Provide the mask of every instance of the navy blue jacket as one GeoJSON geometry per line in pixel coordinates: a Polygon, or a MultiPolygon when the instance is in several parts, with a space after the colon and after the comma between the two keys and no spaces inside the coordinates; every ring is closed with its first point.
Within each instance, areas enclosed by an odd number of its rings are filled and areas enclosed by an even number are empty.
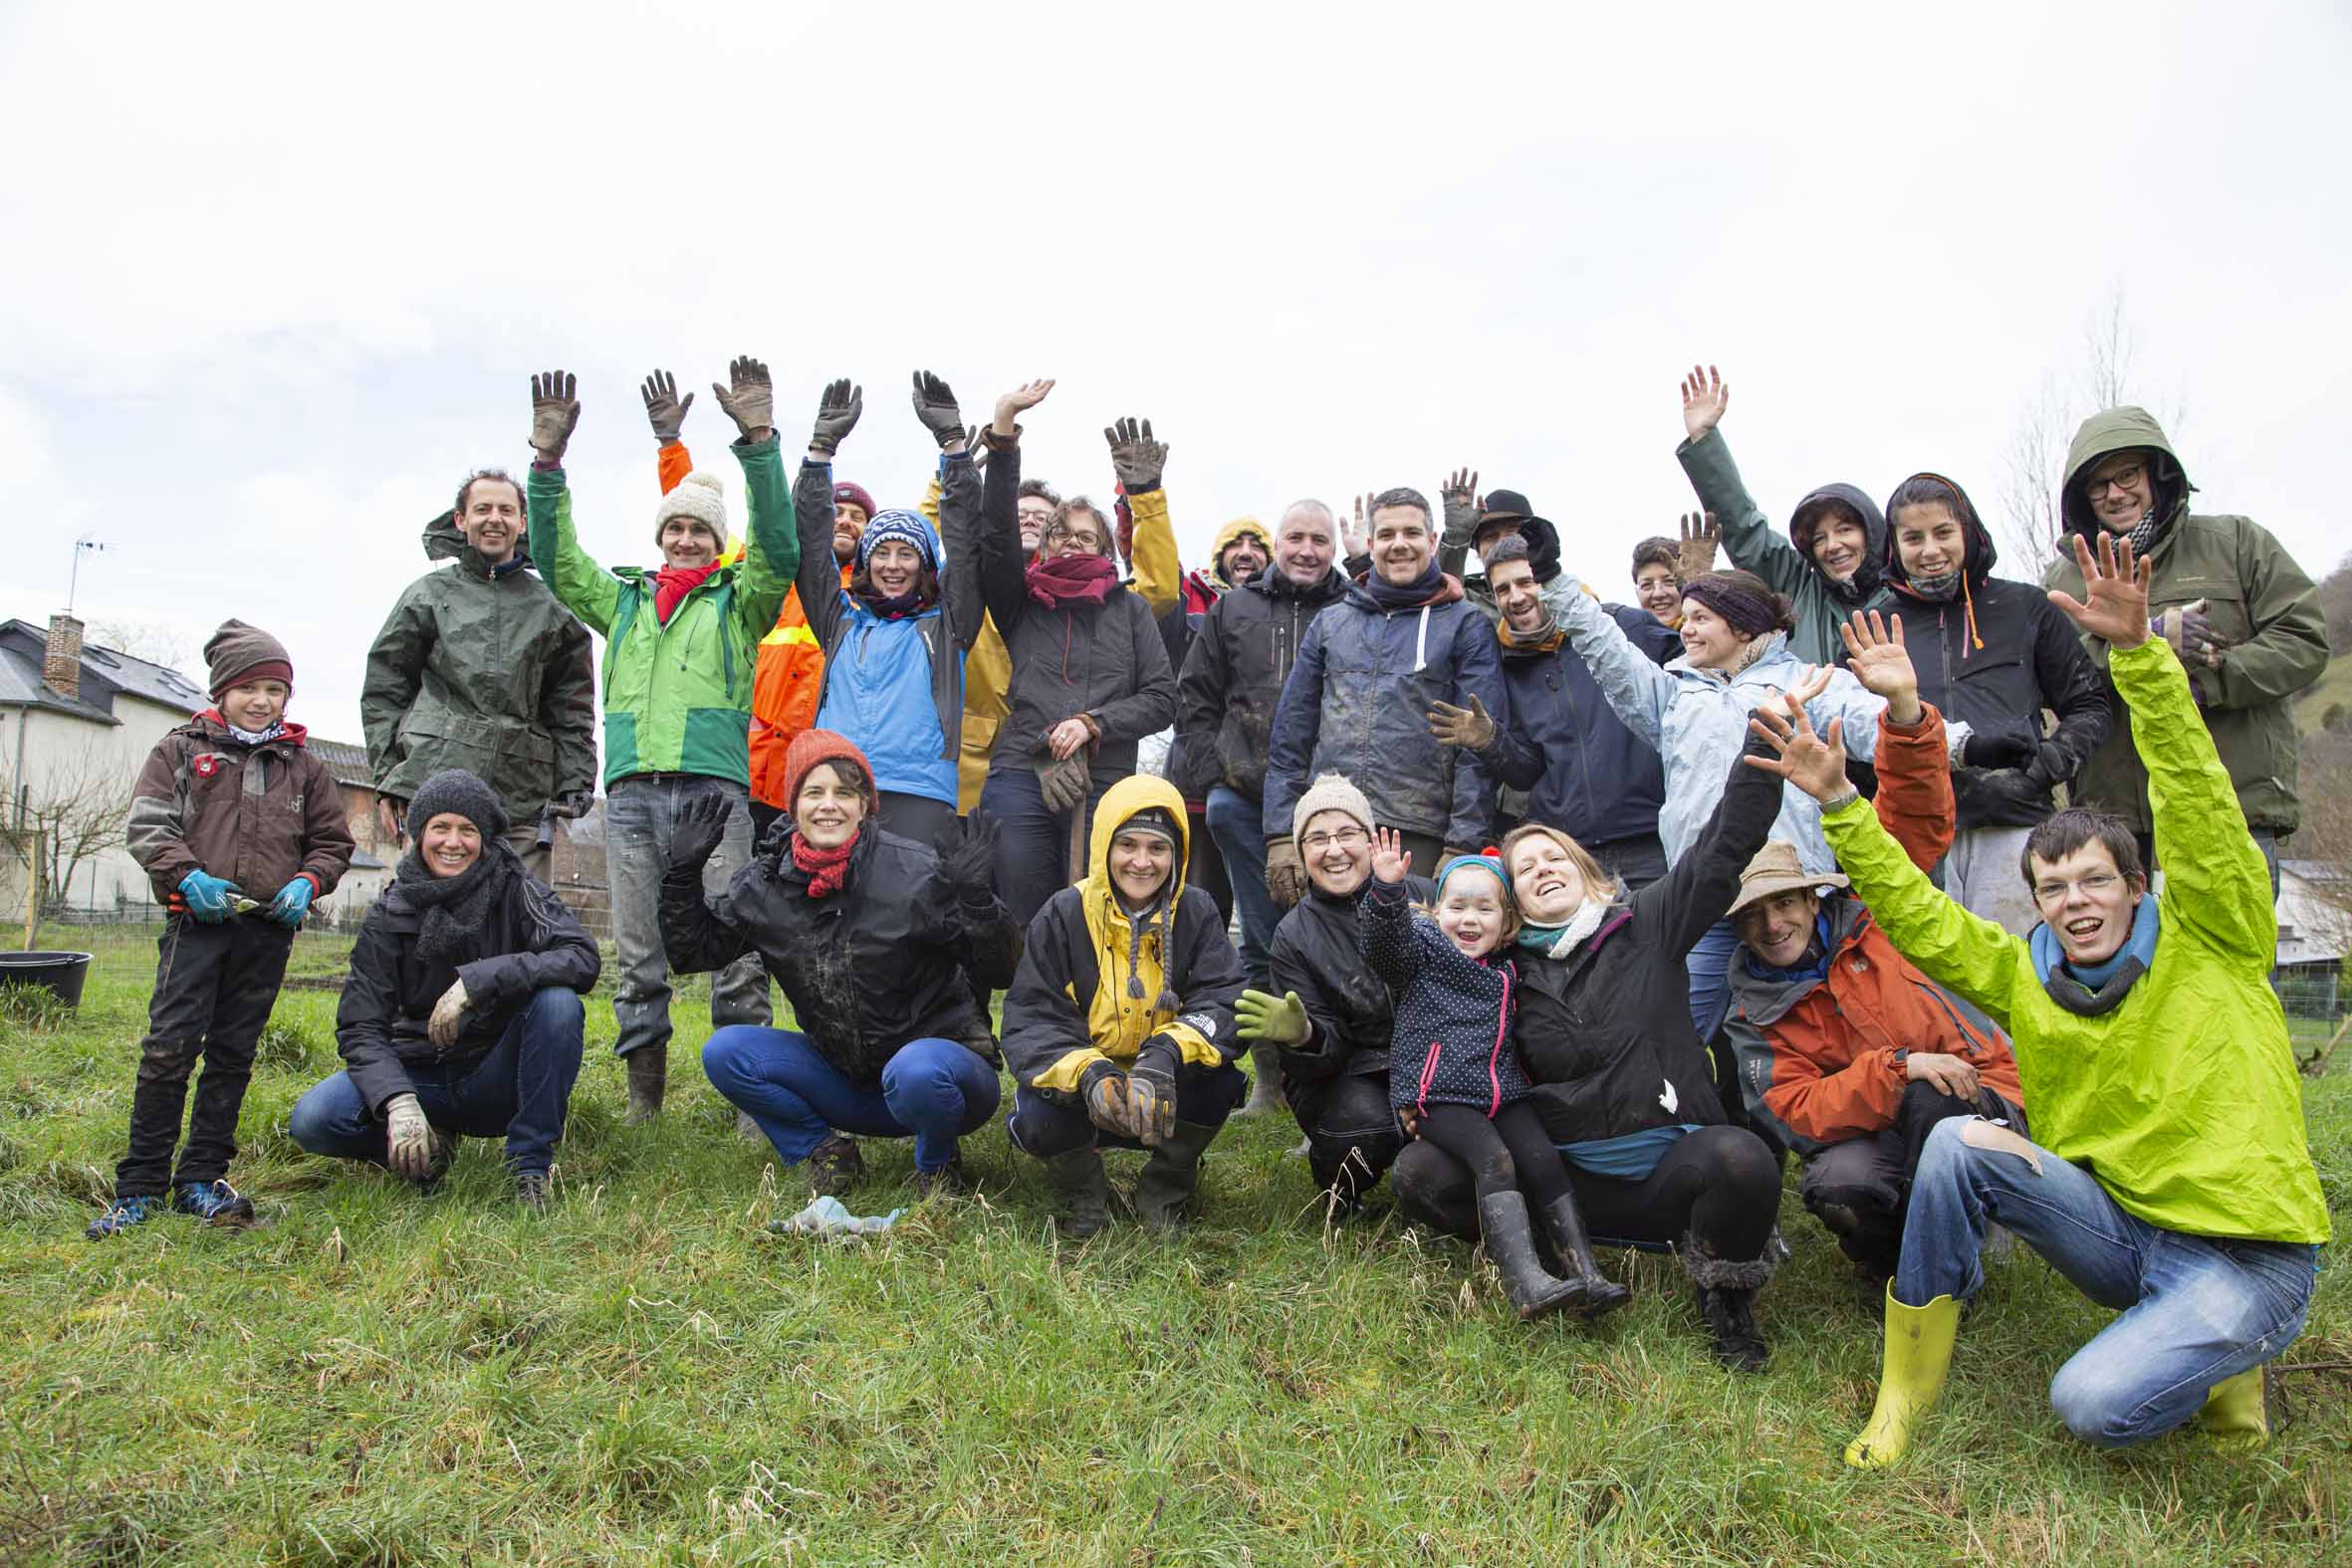
{"type": "MultiPolygon", "coordinates": [[[[1609,705],[1584,661],[1563,637],[1552,651],[1502,649],[1502,665],[1512,705],[1508,724],[1499,727],[1497,743],[1481,760],[1509,786],[1529,791],[1528,819],[1558,828],[1586,846],[1657,835],[1664,790],[1662,764],[1656,749],[1629,729],[1609,705]]],[[[1636,647],[1662,666],[1683,651],[1679,634],[1639,608],[1608,604],[1604,607],[1636,647]]]]}

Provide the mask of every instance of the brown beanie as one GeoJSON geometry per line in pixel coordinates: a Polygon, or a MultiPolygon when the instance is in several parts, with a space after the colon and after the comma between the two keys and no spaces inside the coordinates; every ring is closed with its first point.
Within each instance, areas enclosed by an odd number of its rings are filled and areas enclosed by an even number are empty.
{"type": "Polygon", "coordinates": [[[286,648],[271,634],[233,618],[223,622],[202,647],[209,671],[209,692],[216,701],[234,686],[272,678],[286,683],[291,693],[294,675],[286,648]]]}

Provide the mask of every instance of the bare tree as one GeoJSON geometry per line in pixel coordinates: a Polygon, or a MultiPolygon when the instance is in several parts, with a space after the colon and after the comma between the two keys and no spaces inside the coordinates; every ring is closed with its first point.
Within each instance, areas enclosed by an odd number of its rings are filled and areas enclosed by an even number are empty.
{"type": "Polygon", "coordinates": [[[83,864],[124,844],[127,818],[135,786],[135,776],[105,766],[86,752],[52,762],[44,772],[23,782],[5,779],[7,841],[19,859],[28,862],[39,845],[41,884],[50,900],[60,900],[83,864]]]}
{"type": "Polygon", "coordinates": [[[133,619],[105,619],[92,622],[86,641],[90,645],[106,648],[186,675],[198,651],[182,633],[158,623],[133,619]]]}

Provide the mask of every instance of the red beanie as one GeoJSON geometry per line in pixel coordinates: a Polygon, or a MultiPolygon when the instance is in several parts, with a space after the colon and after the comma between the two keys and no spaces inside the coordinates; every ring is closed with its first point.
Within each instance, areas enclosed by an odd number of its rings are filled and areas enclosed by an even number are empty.
{"type": "Polygon", "coordinates": [[[845,503],[857,506],[864,511],[869,522],[877,514],[877,509],[869,493],[862,487],[852,482],[843,481],[835,484],[833,491],[833,500],[836,506],[845,503]]]}
{"type": "Polygon", "coordinates": [[[835,732],[811,728],[797,736],[788,747],[784,759],[784,803],[788,815],[794,809],[802,785],[809,772],[821,764],[846,762],[855,766],[861,790],[870,809],[876,804],[872,768],[864,755],[853,743],[835,732]]]}

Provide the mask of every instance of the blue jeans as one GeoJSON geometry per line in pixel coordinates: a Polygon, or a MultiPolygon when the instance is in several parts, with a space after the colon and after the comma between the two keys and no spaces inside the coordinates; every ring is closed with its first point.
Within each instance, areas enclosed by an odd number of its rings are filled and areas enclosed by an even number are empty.
{"type": "MultiPolygon", "coordinates": [[[[1102,1131],[1091,1122],[1076,1094],[1042,1091],[1024,1086],[1017,1088],[1015,1110],[1006,1119],[1007,1131],[1015,1146],[1041,1159],[1051,1159],[1082,1147],[1137,1149],[1146,1147],[1135,1139],[1102,1131]]],[[[1178,1122],[1218,1130],[1249,1094],[1249,1079],[1231,1062],[1210,1067],[1188,1061],[1180,1065],[1175,1082],[1178,1122]]]]}
{"type": "MultiPolygon", "coordinates": [[[[539,990],[481,1061],[461,1070],[433,1064],[406,1064],[405,1071],[427,1121],[440,1130],[475,1137],[504,1137],[506,1166],[516,1172],[547,1172],[564,1130],[570,1098],[583,1060],[585,1010],[580,995],[562,987],[539,990]]],[[[296,1145],[313,1154],[386,1164],[386,1127],[372,1112],[347,1072],[339,1072],[309,1089],[291,1112],[289,1132],[296,1145]]]]}
{"type": "MultiPolygon", "coordinates": [[[[658,919],[659,891],[679,810],[687,801],[708,794],[720,794],[734,804],[718,849],[704,867],[703,882],[707,894],[723,893],[736,872],[750,861],[754,847],[746,786],[716,777],[648,773],[619,779],[607,791],[604,820],[611,923],[620,978],[612,1001],[617,1027],[615,1052],[624,1056],[642,1047],[665,1049],[671,1036],[669,967],[658,919]]],[[[710,1012],[714,1025],[769,1022],[769,981],[758,954],[749,953],[711,979],[710,1012]]]]}
{"type": "Polygon", "coordinates": [[[1927,1139],[1913,1185],[1894,1290],[1896,1300],[1919,1307],[1944,1294],[1969,1298],[1983,1282],[1979,1254],[1988,1225],[2003,1225],[2096,1303],[2122,1313],[2060,1368],[2050,1383],[2050,1402],[2070,1432],[2087,1443],[2113,1449],[2150,1440],[2195,1418],[2215,1385],[2276,1357],[2300,1332],[2315,1280],[2317,1248],[2305,1243],[2215,1238],[2164,1230],[2125,1213],[2092,1176],[2036,1145],[2039,1172],[2022,1154],[1968,1143],[1969,1130],[1990,1127],[1974,1117],[1941,1122],[1927,1139]]]}
{"type": "Polygon", "coordinates": [[[1729,968],[1742,945],[1733,922],[1727,918],[1710,927],[1687,957],[1691,1016],[1702,1045],[1709,1044],[1726,1017],[1730,1003],[1729,968]]]}
{"type": "Polygon", "coordinates": [[[959,1137],[975,1131],[993,1115],[1001,1100],[1001,1084],[994,1068],[964,1044],[939,1037],[919,1037],[898,1048],[884,1067],[878,1089],[858,1088],[802,1033],[762,1026],[734,1025],[715,1030],[703,1047],[704,1070],[719,1093],[757,1122],[787,1166],[799,1163],[835,1132],[861,1136],[914,1138],[917,1171],[938,1170],[957,1158],[959,1137]]]}
{"type": "Polygon", "coordinates": [[[1263,805],[1226,785],[1216,785],[1207,793],[1205,819],[1208,831],[1224,858],[1241,924],[1240,956],[1251,987],[1263,991],[1271,990],[1270,943],[1283,914],[1266,888],[1266,840],[1262,829],[1263,805]]]}
{"type": "MultiPolygon", "coordinates": [[[[1070,866],[1071,814],[1048,809],[1037,775],[1030,767],[998,767],[989,772],[976,810],[984,818],[1002,825],[996,865],[999,897],[1024,929],[1056,892],[1084,878],[1086,865],[1070,866]]],[[[1091,812],[1108,785],[1092,784],[1084,807],[1090,832],[1091,812]]]]}

